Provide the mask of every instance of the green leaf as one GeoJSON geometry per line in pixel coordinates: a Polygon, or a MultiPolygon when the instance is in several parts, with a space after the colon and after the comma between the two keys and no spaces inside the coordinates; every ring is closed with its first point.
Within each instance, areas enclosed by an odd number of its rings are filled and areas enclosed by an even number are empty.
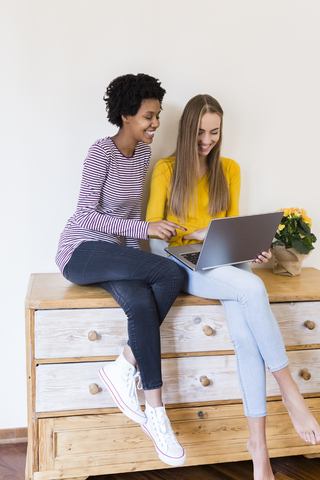
{"type": "Polygon", "coordinates": [[[298,223],[298,227],[299,233],[303,234],[305,235],[310,234],[311,231],[309,226],[305,224],[302,220],[303,219],[299,219],[298,223]]]}
{"type": "Polygon", "coordinates": [[[303,221],[301,215],[292,214],[287,217],[283,216],[281,223],[284,227],[282,230],[277,232],[274,239],[273,245],[283,245],[287,248],[294,248],[300,253],[304,254],[308,254],[314,248],[312,244],[317,241],[316,237],[311,231],[310,226],[303,221]]]}
{"type": "Polygon", "coordinates": [[[292,239],[292,247],[296,249],[299,253],[304,254],[308,254],[311,249],[309,245],[305,245],[303,242],[299,241],[296,239],[292,239]]]}
{"type": "Polygon", "coordinates": [[[301,226],[298,226],[298,230],[299,234],[306,236],[310,235],[310,230],[308,227],[308,230],[301,228],[299,227],[301,226]]]}

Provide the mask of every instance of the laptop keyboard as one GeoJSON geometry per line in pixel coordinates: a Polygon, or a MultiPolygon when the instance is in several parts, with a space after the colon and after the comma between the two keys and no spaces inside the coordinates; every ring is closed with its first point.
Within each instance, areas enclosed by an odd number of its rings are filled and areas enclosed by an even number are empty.
{"type": "Polygon", "coordinates": [[[194,252],[190,253],[182,254],[180,255],[189,261],[193,264],[195,265],[197,264],[200,253],[201,252],[194,252]]]}

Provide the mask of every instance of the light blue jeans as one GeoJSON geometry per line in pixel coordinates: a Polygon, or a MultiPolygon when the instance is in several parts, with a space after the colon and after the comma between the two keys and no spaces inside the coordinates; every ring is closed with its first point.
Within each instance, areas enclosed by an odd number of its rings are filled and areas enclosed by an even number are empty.
{"type": "MultiPolygon", "coordinates": [[[[224,307],[226,315],[230,337],[234,347],[237,363],[238,378],[243,400],[245,415],[249,417],[261,417],[266,415],[266,376],[265,365],[272,372],[282,369],[289,364],[278,323],[271,310],[267,293],[264,284],[260,278],[253,274],[248,264],[240,264],[235,266],[228,266],[197,272],[192,271],[188,267],[184,267],[187,274],[182,290],[187,293],[204,298],[220,300],[224,307]]],[[[172,257],[169,258],[177,263],[183,265],[172,257]]]]}

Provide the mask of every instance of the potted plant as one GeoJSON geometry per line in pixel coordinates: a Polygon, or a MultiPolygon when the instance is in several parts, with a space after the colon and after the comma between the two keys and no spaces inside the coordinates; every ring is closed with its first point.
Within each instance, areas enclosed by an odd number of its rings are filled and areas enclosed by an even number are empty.
{"type": "Polygon", "coordinates": [[[307,216],[305,209],[294,207],[292,208],[279,209],[279,211],[283,210],[284,214],[274,239],[271,246],[271,250],[275,257],[273,273],[281,275],[295,276],[301,274],[301,263],[310,253],[314,248],[313,244],[317,239],[315,235],[311,232],[312,219],[307,216]]]}

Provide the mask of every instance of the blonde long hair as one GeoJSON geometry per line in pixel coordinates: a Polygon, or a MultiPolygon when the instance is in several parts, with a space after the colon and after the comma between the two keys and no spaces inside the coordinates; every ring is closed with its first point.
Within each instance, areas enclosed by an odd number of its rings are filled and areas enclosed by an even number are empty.
{"type": "Polygon", "coordinates": [[[227,209],[229,202],[229,191],[220,158],[222,135],[223,111],[218,101],[209,95],[205,94],[201,94],[192,98],[185,107],[180,120],[178,134],[176,150],[175,154],[176,158],[172,173],[170,193],[168,203],[168,210],[178,218],[185,221],[187,217],[187,213],[190,208],[195,212],[196,202],[196,191],[198,179],[199,164],[198,145],[197,139],[202,117],[206,112],[218,114],[221,120],[220,131],[220,136],[218,141],[207,157],[208,167],[208,181],[209,199],[208,212],[215,217],[218,213],[227,209]]]}

